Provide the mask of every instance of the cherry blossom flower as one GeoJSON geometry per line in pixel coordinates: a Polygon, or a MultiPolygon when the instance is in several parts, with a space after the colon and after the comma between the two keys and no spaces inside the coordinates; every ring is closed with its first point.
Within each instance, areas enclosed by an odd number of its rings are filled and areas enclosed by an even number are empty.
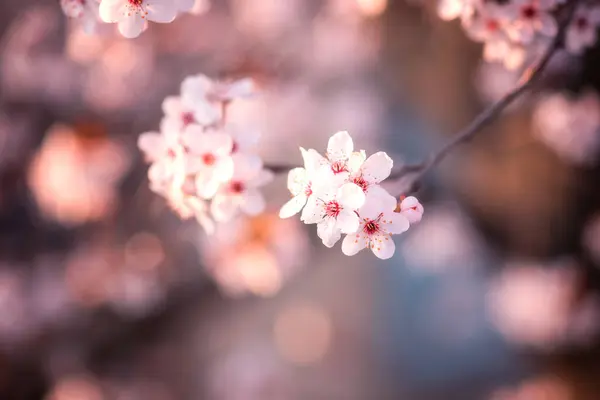
{"type": "Polygon", "coordinates": [[[390,195],[384,198],[368,199],[362,207],[357,211],[360,218],[360,224],[358,229],[355,233],[347,234],[342,243],[342,250],[345,255],[351,256],[356,254],[365,248],[370,248],[373,253],[380,259],[388,259],[392,257],[395,251],[395,245],[391,237],[394,234],[401,234],[409,229],[409,222],[405,216],[399,213],[394,212],[397,205],[396,199],[390,195]]]}
{"type": "Polygon", "coordinates": [[[212,107],[211,112],[217,115],[221,114],[223,105],[239,98],[246,98],[254,94],[254,84],[252,80],[248,78],[235,81],[230,83],[215,81],[202,74],[188,77],[181,83],[181,94],[183,103],[189,107],[212,107]]]}
{"type": "Polygon", "coordinates": [[[221,183],[227,182],[233,176],[234,168],[233,161],[230,155],[233,143],[231,137],[225,133],[217,131],[204,132],[201,126],[194,125],[190,125],[184,131],[182,135],[182,143],[186,149],[186,173],[192,174],[196,174],[196,194],[203,198],[210,199],[215,195],[221,183]]]}
{"type": "Polygon", "coordinates": [[[219,114],[205,101],[184,104],[180,96],[168,96],[163,102],[162,107],[165,117],[161,123],[165,128],[179,132],[191,124],[210,125],[215,123],[219,119],[219,114]]]}
{"type": "Polygon", "coordinates": [[[126,38],[134,38],[139,36],[145,28],[147,20],[159,23],[170,23],[175,19],[177,12],[177,7],[174,1],[170,0],[103,0],[100,4],[100,17],[104,22],[111,23],[118,23],[119,32],[126,38]]]}
{"type": "Polygon", "coordinates": [[[66,16],[77,20],[80,22],[84,32],[91,34],[95,32],[99,19],[99,0],[61,0],[61,6],[63,11],[66,16]]]}
{"type": "Polygon", "coordinates": [[[420,222],[422,218],[424,212],[424,208],[416,197],[411,196],[403,198],[400,204],[400,213],[408,220],[411,225],[420,222]]]}
{"type": "Polygon", "coordinates": [[[585,48],[593,46],[597,38],[597,29],[600,24],[600,7],[580,6],[576,11],[574,16],[566,31],[565,46],[568,51],[574,54],[581,54],[585,48]]]}
{"type": "Polygon", "coordinates": [[[486,3],[477,7],[477,11],[472,17],[463,19],[463,26],[466,32],[472,40],[479,42],[498,42],[507,40],[507,35],[505,29],[509,15],[507,6],[493,3],[486,3]]]}
{"type": "Polygon", "coordinates": [[[532,42],[536,33],[551,37],[557,35],[558,27],[556,21],[549,11],[556,6],[557,2],[553,0],[513,0],[510,4],[509,11],[512,23],[507,28],[507,32],[511,39],[519,43],[528,44],[532,42]]]}
{"type": "Polygon", "coordinates": [[[313,195],[312,186],[312,182],[315,177],[318,170],[326,161],[323,156],[313,149],[305,150],[304,148],[300,148],[304,162],[304,168],[294,168],[289,172],[288,177],[287,186],[293,197],[281,209],[279,214],[280,218],[288,218],[296,214],[302,210],[309,198],[313,195]]]}
{"type": "Polygon", "coordinates": [[[323,169],[321,174],[331,174],[327,177],[321,177],[313,187],[314,195],[310,197],[302,213],[301,220],[307,224],[317,224],[317,231],[318,235],[322,240],[324,245],[328,247],[333,247],[341,237],[342,233],[348,234],[357,231],[359,224],[359,218],[356,212],[365,202],[365,195],[361,187],[353,183],[335,184],[336,179],[339,183],[339,178],[327,169],[323,169]]]}
{"type": "Polygon", "coordinates": [[[566,161],[578,165],[594,165],[597,161],[600,148],[600,100],[595,92],[588,92],[577,98],[573,99],[561,94],[557,94],[547,97],[538,104],[533,116],[535,128],[534,135],[566,161]]]}
{"type": "Polygon", "coordinates": [[[211,204],[211,210],[212,214],[217,221],[226,221],[232,219],[239,210],[249,215],[256,215],[264,211],[265,207],[265,200],[259,188],[273,180],[273,173],[265,169],[264,170],[262,161],[259,157],[239,154],[237,154],[232,157],[234,165],[233,175],[230,181],[223,184],[215,196],[211,204]]]}
{"type": "Polygon", "coordinates": [[[369,196],[387,195],[387,192],[378,185],[390,175],[393,165],[393,160],[384,152],[378,152],[372,155],[367,160],[364,152],[355,152],[350,156],[349,167],[351,173],[349,181],[361,187],[365,194],[369,196]]]}
{"type": "Polygon", "coordinates": [[[341,174],[348,175],[350,172],[349,162],[354,152],[354,147],[352,139],[347,131],[341,131],[336,133],[329,139],[327,149],[327,159],[334,174],[341,174]]]}

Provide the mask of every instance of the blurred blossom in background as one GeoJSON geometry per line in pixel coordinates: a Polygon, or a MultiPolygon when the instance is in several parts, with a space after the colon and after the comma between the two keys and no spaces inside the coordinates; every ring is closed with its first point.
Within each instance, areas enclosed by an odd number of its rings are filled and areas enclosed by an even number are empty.
{"type": "MultiPolygon", "coordinates": [[[[427,176],[417,193],[426,210],[422,221],[395,241],[399,251],[387,262],[362,253],[352,258],[320,245],[320,239],[298,219],[278,219],[277,211],[289,198],[284,173],[263,189],[267,203],[265,213],[221,224],[209,238],[194,219],[183,221],[148,187],[147,168],[136,145],[139,134],[159,127],[164,97],[177,95],[184,77],[201,73],[216,79],[252,78],[258,94],[232,103],[227,118],[238,130],[261,134],[257,151],[266,164],[302,164],[298,147],[324,149],[332,132],[351,131],[356,148],[389,153],[397,165],[422,161],[453,132],[466,125],[483,106],[500,98],[518,82],[526,65],[507,70],[502,62],[483,62],[481,45],[469,40],[460,21],[442,21],[461,13],[465,1],[321,0],[197,0],[171,24],[152,24],[136,39],[124,39],[112,24],[91,25],[72,3],[66,17],[59,1],[5,0],[0,9],[0,400],[242,400],[329,399],[594,400],[600,397],[596,379],[600,370],[600,169],[600,50],[597,44],[578,55],[565,51],[554,57],[532,96],[523,98],[476,139],[463,146],[427,176]]],[[[529,55],[511,47],[512,61],[531,58],[547,41],[540,41],[529,55]]]]}

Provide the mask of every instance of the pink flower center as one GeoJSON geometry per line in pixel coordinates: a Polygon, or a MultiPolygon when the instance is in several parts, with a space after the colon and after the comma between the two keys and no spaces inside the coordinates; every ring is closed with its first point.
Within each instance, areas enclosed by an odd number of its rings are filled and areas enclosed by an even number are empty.
{"type": "Polygon", "coordinates": [[[576,19],[575,24],[578,29],[583,30],[587,29],[589,26],[589,21],[585,16],[584,18],[583,16],[576,19]]]}
{"type": "Polygon", "coordinates": [[[370,220],[364,224],[363,232],[370,236],[375,234],[379,232],[380,228],[378,220],[370,220]]]}
{"type": "Polygon", "coordinates": [[[143,1],[144,0],[127,0],[129,4],[133,7],[140,7],[142,5],[143,1]]]}
{"type": "Polygon", "coordinates": [[[214,164],[216,162],[216,158],[213,154],[209,153],[205,153],[207,154],[202,155],[202,160],[204,164],[209,165],[209,166],[214,164]]]}
{"type": "Polygon", "coordinates": [[[242,193],[245,189],[245,186],[243,182],[238,181],[234,181],[230,183],[230,191],[233,193],[238,194],[242,193]]]}
{"type": "Polygon", "coordinates": [[[167,156],[170,158],[175,158],[176,156],[176,154],[174,150],[172,149],[168,149],[167,152],[167,156]]]}
{"type": "Polygon", "coordinates": [[[331,168],[335,175],[336,174],[343,172],[347,172],[348,171],[347,167],[345,163],[341,161],[335,161],[335,162],[331,164],[331,168]]]}
{"type": "Polygon", "coordinates": [[[310,183],[306,186],[305,190],[305,194],[307,197],[313,194],[312,190],[311,183],[310,183]]]}
{"type": "Polygon", "coordinates": [[[538,15],[538,11],[537,8],[532,5],[527,5],[521,9],[521,14],[523,18],[528,19],[534,19],[538,15]]]}
{"type": "Polygon", "coordinates": [[[195,119],[192,113],[190,112],[185,112],[181,114],[181,120],[184,126],[187,126],[195,122],[195,119]]]}
{"type": "Polygon", "coordinates": [[[499,28],[499,24],[497,20],[493,19],[488,19],[486,22],[486,27],[488,31],[492,32],[496,32],[499,28]]]}
{"type": "Polygon", "coordinates": [[[327,216],[333,217],[337,217],[343,208],[339,205],[339,203],[335,201],[331,201],[325,205],[325,212],[327,216]]]}
{"type": "Polygon", "coordinates": [[[352,180],[354,181],[352,182],[362,188],[363,192],[366,192],[368,188],[369,184],[364,178],[362,175],[358,177],[356,177],[352,180]]]}
{"type": "Polygon", "coordinates": [[[237,142],[238,141],[233,141],[231,152],[231,153],[235,153],[239,150],[239,146],[237,142]]]}

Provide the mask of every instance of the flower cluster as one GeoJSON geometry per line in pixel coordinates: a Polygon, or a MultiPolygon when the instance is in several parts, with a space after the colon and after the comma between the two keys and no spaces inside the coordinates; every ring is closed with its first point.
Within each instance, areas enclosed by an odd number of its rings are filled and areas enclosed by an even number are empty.
{"type": "Polygon", "coordinates": [[[253,82],[247,78],[228,84],[213,81],[202,74],[184,79],[180,96],[167,97],[163,103],[164,117],[161,122],[159,132],[146,132],[139,137],[138,145],[151,165],[148,172],[151,190],[165,197],[171,206],[184,220],[194,216],[208,233],[214,230],[214,221],[228,221],[241,212],[251,215],[259,214],[264,210],[265,202],[259,188],[272,180],[272,173],[264,168],[262,160],[252,151],[258,137],[251,132],[241,131],[226,123],[226,111],[229,104],[237,98],[250,96],[253,92],[253,82]]]}
{"type": "MultiPolygon", "coordinates": [[[[460,18],[464,29],[471,39],[484,44],[483,56],[486,61],[501,62],[509,69],[516,69],[522,66],[527,59],[538,51],[547,47],[558,31],[558,25],[555,16],[566,0],[513,0],[505,1],[461,0],[441,0],[438,4],[438,15],[443,19],[449,20],[460,18]]],[[[596,32],[600,22],[600,7],[596,6],[580,5],[566,30],[565,46],[568,51],[574,54],[580,54],[584,49],[593,45],[596,40],[596,32]]]]}
{"type": "Polygon", "coordinates": [[[280,210],[280,218],[288,218],[302,211],[301,220],[307,224],[317,224],[317,234],[325,246],[332,247],[341,239],[342,234],[346,235],[342,244],[342,252],[347,255],[353,255],[365,248],[370,248],[375,255],[382,259],[389,259],[394,253],[396,247],[390,237],[394,234],[400,234],[408,230],[411,223],[417,223],[421,218],[424,209],[415,197],[404,198],[399,207],[396,199],[379,185],[390,175],[393,165],[392,159],[384,152],[378,152],[367,158],[364,151],[354,151],[354,144],[349,134],[343,131],[335,134],[329,139],[326,156],[321,155],[314,149],[300,149],[304,162],[304,168],[295,168],[290,171],[288,177],[288,187],[293,197],[280,210]]]}
{"type": "Polygon", "coordinates": [[[147,27],[147,21],[159,23],[170,23],[176,18],[177,14],[185,12],[198,13],[206,9],[206,0],[61,0],[62,9],[66,16],[79,20],[86,32],[90,33],[94,31],[98,22],[111,23],[117,23],[119,32],[126,38],[134,38],[140,35],[147,27]]]}

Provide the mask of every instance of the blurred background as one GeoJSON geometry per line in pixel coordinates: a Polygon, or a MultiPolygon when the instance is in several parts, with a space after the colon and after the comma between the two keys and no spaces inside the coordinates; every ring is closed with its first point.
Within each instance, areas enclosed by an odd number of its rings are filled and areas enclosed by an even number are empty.
{"type": "Polygon", "coordinates": [[[261,95],[232,105],[230,119],[262,131],[260,153],[267,163],[301,162],[298,146],[324,149],[332,132],[349,130],[358,148],[387,151],[398,164],[419,162],[480,110],[513,86],[520,74],[481,61],[481,48],[466,38],[458,22],[444,22],[436,16],[434,2],[392,0],[203,0],[198,15],[182,15],[172,24],[154,25],[134,41],[122,38],[112,25],[102,25],[96,35],[86,35],[76,21],[65,18],[57,1],[3,0],[0,4],[0,400],[154,400],[409,399],[572,400],[600,398],[600,195],[598,158],[600,147],[600,50],[597,45],[580,58],[558,53],[533,95],[521,101],[472,142],[463,146],[427,177],[417,195],[426,206],[423,222],[395,240],[398,250],[392,260],[382,261],[365,252],[351,258],[322,246],[314,230],[295,219],[279,220],[277,210],[288,198],[284,175],[267,187],[268,213],[223,227],[209,240],[194,221],[181,221],[148,186],[146,166],[136,146],[137,135],[158,128],[163,97],[178,93],[181,80],[201,72],[214,77],[253,77],[261,95]]]}

